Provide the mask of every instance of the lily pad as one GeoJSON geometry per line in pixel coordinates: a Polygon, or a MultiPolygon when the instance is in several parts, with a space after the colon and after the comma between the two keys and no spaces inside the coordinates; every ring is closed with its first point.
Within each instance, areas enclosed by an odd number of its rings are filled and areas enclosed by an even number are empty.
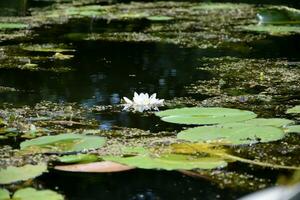
{"type": "Polygon", "coordinates": [[[262,8],[260,9],[258,14],[259,22],[262,24],[283,24],[285,25],[291,23],[289,24],[293,24],[297,23],[300,24],[300,10],[283,6],[271,6],[273,7],[262,8]]]}
{"type": "Polygon", "coordinates": [[[68,163],[85,163],[94,162],[98,160],[99,159],[97,155],[85,154],[78,154],[76,155],[66,155],[58,158],[59,162],[68,163]]]}
{"type": "Polygon", "coordinates": [[[292,120],[281,118],[255,118],[257,119],[252,119],[244,122],[247,124],[250,124],[264,126],[271,126],[278,127],[278,128],[286,126],[294,123],[294,121],[292,120]]]}
{"type": "Polygon", "coordinates": [[[120,164],[115,162],[107,161],[102,161],[100,162],[96,162],[84,164],[77,164],[69,165],[57,166],[53,167],[57,170],[65,171],[78,172],[99,172],[97,173],[117,172],[130,170],[136,168],[125,165],[120,164]]]}
{"type": "Polygon", "coordinates": [[[147,17],[148,20],[153,21],[169,21],[175,19],[172,17],[160,15],[155,15],[157,16],[151,16],[147,17]]]}
{"type": "Polygon", "coordinates": [[[210,142],[215,143],[220,142],[234,145],[245,144],[250,144],[260,142],[266,142],[275,141],[283,138],[285,134],[283,130],[275,127],[269,126],[264,126],[254,125],[243,123],[234,123],[230,124],[227,124],[215,126],[207,126],[192,128],[182,131],[177,135],[177,138],[180,139],[189,141],[194,142],[210,142]]]}
{"type": "Polygon", "coordinates": [[[244,4],[228,3],[201,3],[201,4],[197,6],[193,6],[192,9],[196,9],[211,10],[229,10],[242,8],[246,5],[244,4]]]}
{"type": "Polygon", "coordinates": [[[141,154],[134,156],[123,157],[119,156],[107,156],[102,158],[105,160],[111,161],[135,167],[145,169],[158,169],[171,170],[184,169],[188,170],[193,169],[208,169],[219,168],[227,166],[227,162],[222,159],[218,157],[214,157],[210,156],[206,157],[199,157],[190,155],[172,154],[152,155],[149,153],[144,153],[146,154],[141,154]]]}
{"type": "Polygon", "coordinates": [[[286,113],[289,114],[299,114],[300,112],[300,105],[298,105],[294,107],[287,110],[286,113]]]}
{"type": "Polygon", "coordinates": [[[105,144],[106,140],[104,137],[94,136],[90,136],[77,134],[73,134],[69,133],[71,134],[63,134],[52,136],[45,136],[37,138],[23,142],[20,144],[21,150],[23,150],[35,153],[35,152],[46,153],[58,153],[77,152],[85,150],[94,149],[100,148],[101,147],[105,144]]]}
{"type": "Polygon", "coordinates": [[[285,132],[288,133],[300,133],[300,125],[293,125],[295,126],[290,126],[286,127],[285,132]]]}
{"type": "Polygon", "coordinates": [[[279,35],[277,36],[285,35],[289,35],[297,33],[297,34],[300,33],[300,26],[287,26],[279,25],[248,25],[250,26],[245,26],[241,28],[248,31],[260,32],[263,33],[267,33],[271,35],[279,35]]]}
{"type": "Polygon", "coordinates": [[[238,122],[243,121],[255,118],[256,114],[250,111],[235,109],[216,107],[211,108],[191,107],[192,108],[187,108],[171,109],[163,111],[157,112],[155,114],[160,117],[161,117],[163,121],[174,123],[183,124],[197,124],[201,125],[208,124],[216,124],[221,123],[238,122]]]}
{"type": "Polygon", "coordinates": [[[39,200],[43,199],[48,200],[63,200],[64,198],[63,196],[59,194],[54,191],[50,190],[38,190],[29,187],[29,188],[20,189],[13,195],[13,199],[24,200],[39,200]]]}
{"type": "Polygon", "coordinates": [[[0,30],[13,29],[24,29],[30,27],[26,24],[20,23],[0,23],[0,30]]]}
{"type": "Polygon", "coordinates": [[[34,165],[27,165],[20,167],[13,167],[11,166],[5,169],[0,169],[0,184],[8,184],[13,183],[18,181],[22,181],[37,177],[38,176],[47,171],[47,165],[44,163],[40,163],[42,164],[34,165]]]}
{"type": "Polygon", "coordinates": [[[70,49],[63,45],[49,44],[36,44],[34,45],[22,45],[21,47],[22,49],[27,51],[42,52],[53,52],[57,53],[68,52],[72,52],[76,51],[74,49],[70,49]]]}
{"type": "Polygon", "coordinates": [[[9,200],[10,198],[10,194],[8,190],[4,189],[1,189],[0,187],[0,200],[9,200]]]}

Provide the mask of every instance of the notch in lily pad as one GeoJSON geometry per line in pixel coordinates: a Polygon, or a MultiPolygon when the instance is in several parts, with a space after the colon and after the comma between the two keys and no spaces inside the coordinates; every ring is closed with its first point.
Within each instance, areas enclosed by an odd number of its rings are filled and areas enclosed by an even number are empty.
{"type": "Polygon", "coordinates": [[[92,136],[76,134],[68,133],[70,134],[63,134],[51,136],[45,136],[26,141],[21,143],[20,145],[21,149],[25,152],[34,153],[61,153],[78,152],[86,150],[95,149],[102,147],[105,143],[106,142],[106,138],[97,136],[92,136]]]}
{"type": "Polygon", "coordinates": [[[205,125],[212,124],[227,123],[234,122],[238,122],[253,119],[258,115],[250,111],[235,109],[216,107],[207,108],[201,107],[191,107],[189,108],[185,108],[171,109],[163,111],[158,112],[154,113],[164,121],[172,123],[183,124],[205,125]]]}
{"type": "Polygon", "coordinates": [[[216,143],[232,145],[251,144],[259,142],[267,142],[276,141],[282,139],[285,135],[284,131],[279,128],[271,126],[264,126],[252,124],[240,123],[230,123],[226,124],[222,124],[214,126],[205,126],[193,128],[188,129],[180,132],[177,136],[178,139],[180,139],[192,142],[201,142],[216,143]]]}

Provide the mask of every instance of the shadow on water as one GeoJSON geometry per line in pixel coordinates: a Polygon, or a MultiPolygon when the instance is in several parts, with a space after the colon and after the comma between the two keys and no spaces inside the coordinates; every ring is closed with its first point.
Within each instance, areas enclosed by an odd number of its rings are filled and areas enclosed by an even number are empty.
{"type": "Polygon", "coordinates": [[[148,170],[133,170],[127,172],[107,174],[95,174],[69,173],[53,171],[48,175],[44,175],[38,179],[40,182],[48,188],[62,190],[69,200],[88,200],[103,199],[126,200],[162,200],[167,199],[180,200],[184,199],[188,200],[197,199],[202,196],[207,200],[220,199],[235,199],[243,194],[243,192],[237,192],[234,194],[228,190],[222,190],[211,184],[208,180],[202,179],[197,179],[185,176],[178,172],[172,172],[148,170]],[[55,180],[55,182],[49,182],[50,178],[55,180]]]}

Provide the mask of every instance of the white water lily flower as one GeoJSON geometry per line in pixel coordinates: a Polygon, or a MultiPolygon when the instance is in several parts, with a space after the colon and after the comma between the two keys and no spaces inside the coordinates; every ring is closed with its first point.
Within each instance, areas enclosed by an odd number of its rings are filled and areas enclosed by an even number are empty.
{"type": "Polygon", "coordinates": [[[164,101],[164,99],[157,99],[156,97],[156,93],[152,94],[149,98],[149,94],[147,93],[143,93],[137,94],[135,91],[134,95],[133,100],[128,99],[127,97],[123,97],[124,101],[126,102],[124,106],[124,110],[126,110],[130,108],[132,108],[136,111],[142,112],[145,110],[152,110],[150,109],[158,110],[158,106],[162,106],[164,101]]]}

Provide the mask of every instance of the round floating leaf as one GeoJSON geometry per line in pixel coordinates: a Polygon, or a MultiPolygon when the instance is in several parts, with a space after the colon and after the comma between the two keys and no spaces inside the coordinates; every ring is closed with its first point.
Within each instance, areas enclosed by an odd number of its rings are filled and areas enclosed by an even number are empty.
{"type": "Polygon", "coordinates": [[[167,154],[159,156],[151,156],[147,154],[143,154],[145,155],[140,155],[128,157],[108,156],[103,159],[119,163],[144,169],[157,169],[172,170],[183,169],[187,170],[194,169],[211,169],[215,168],[224,167],[227,165],[227,162],[217,157],[197,157],[189,155],[171,154],[167,154]]]}
{"type": "Polygon", "coordinates": [[[298,105],[294,107],[287,110],[286,113],[289,114],[296,114],[300,113],[300,105],[298,105]]]}
{"type": "Polygon", "coordinates": [[[0,30],[11,29],[21,29],[28,28],[28,25],[27,24],[19,23],[0,23],[0,30]]]}
{"type": "Polygon", "coordinates": [[[90,149],[94,149],[99,148],[105,144],[106,139],[103,137],[95,136],[91,136],[76,134],[59,134],[61,135],[49,136],[45,136],[37,138],[23,142],[20,144],[21,148],[21,150],[30,151],[28,152],[53,153],[60,153],[73,152],[77,152],[90,149]]]}
{"type": "Polygon", "coordinates": [[[55,166],[54,168],[57,170],[65,171],[78,172],[104,172],[117,172],[130,170],[136,168],[109,161],[101,161],[103,162],[98,162],[83,164],[66,165],[60,166],[55,166]]]}
{"type": "Polygon", "coordinates": [[[290,126],[286,127],[285,132],[288,133],[300,133],[300,125],[293,125],[295,126],[290,126]]]}
{"type": "Polygon", "coordinates": [[[98,156],[97,155],[85,154],[78,154],[76,155],[66,155],[58,158],[59,162],[68,163],[85,163],[94,162],[98,160],[98,156]]]}
{"type": "Polygon", "coordinates": [[[19,181],[23,181],[29,179],[34,178],[38,176],[47,171],[47,165],[43,163],[36,165],[27,165],[20,167],[12,167],[12,166],[5,169],[0,169],[0,184],[6,184],[13,183],[19,181]]]}
{"type": "Polygon", "coordinates": [[[0,187],[0,200],[9,200],[10,198],[10,194],[8,190],[4,189],[1,189],[0,187]]]}
{"type": "Polygon", "coordinates": [[[256,32],[267,33],[271,35],[279,35],[277,36],[286,35],[290,35],[296,33],[300,34],[300,27],[298,26],[294,26],[270,25],[248,25],[250,26],[245,26],[241,27],[243,30],[256,32]]]}
{"type": "Polygon", "coordinates": [[[163,111],[157,112],[156,113],[157,116],[162,117],[162,120],[168,122],[182,124],[216,124],[221,123],[236,122],[243,121],[255,118],[256,114],[250,111],[235,109],[215,107],[211,108],[191,107],[192,108],[187,108],[171,109],[163,111]]]}
{"type": "Polygon", "coordinates": [[[13,195],[13,199],[24,200],[42,200],[40,199],[49,200],[63,200],[64,198],[63,196],[59,194],[54,191],[50,190],[41,190],[39,191],[33,188],[23,188],[25,189],[20,189],[13,195]]]}
{"type": "Polygon", "coordinates": [[[67,52],[71,52],[75,51],[74,49],[70,49],[65,46],[61,45],[51,44],[38,44],[34,45],[23,45],[22,44],[21,49],[28,51],[43,52],[54,52],[58,53],[67,52]]]}
{"type": "Polygon", "coordinates": [[[191,7],[191,9],[195,9],[198,10],[196,9],[205,10],[226,10],[239,9],[245,7],[245,4],[241,4],[227,3],[202,3],[199,5],[191,7]]]}
{"type": "Polygon", "coordinates": [[[261,8],[259,11],[258,15],[259,21],[262,24],[285,24],[285,25],[290,23],[294,24],[296,23],[300,23],[300,10],[295,9],[284,6],[274,6],[266,8],[261,8]]]}
{"type": "Polygon", "coordinates": [[[280,139],[284,137],[284,133],[283,130],[275,127],[267,126],[261,126],[242,123],[235,123],[231,124],[227,124],[216,126],[207,126],[192,128],[182,131],[177,135],[177,138],[193,142],[223,142],[228,144],[232,144],[236,145],[241,144],[249,144],[259,142],[266,142],[275,141],[280,139]]]}
{"type": "Polygon", "coordinates": [[[249,124],[264,126],[271,126],[278,127],[278,128],[286,126],[294,123],[294,121],[282,118],[255,118],[257,119],[252,119],[244,122],[244,123],[249,124]]]}
{"type": "Polygon", "coordinates": [[[153,21],[168,21],[173,20],[173,17],[165,16],[158,15],[156,16],[151,16],[147,17],[148,20],[153,21]]]}

